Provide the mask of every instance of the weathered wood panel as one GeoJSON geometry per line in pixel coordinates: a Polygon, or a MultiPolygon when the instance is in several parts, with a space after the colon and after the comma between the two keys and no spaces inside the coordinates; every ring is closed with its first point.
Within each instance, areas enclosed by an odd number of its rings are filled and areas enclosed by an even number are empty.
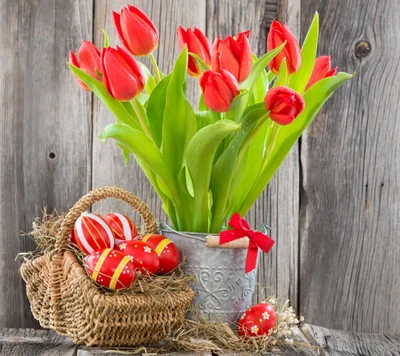
{"type": "Polygon", "coordinates": [[[301,160],[303,175],[301,201],[301,273],[300,310],[311,323],[328,327],[352,331],[394,333],[400,330],[400,309],[397,302],[400,295],[400,246],[399,242],[400,210],[400,182],[399,178],[400,128],[398,117],[400,103],[398,98],[400,75],[398,69],[400,62],[400,5],[395,1],[326,1],[302,0],[302,25],[303,37],[315,10],[320,14],[320,54],[331,54],[333,65],[338,65],[340,70],[350,72],[357,71],[356,77],[337,92],[304,136],[302,141],[301,160]]]}
{"type": "Polygon", "coordinates": [[[72,356],[76,355],[77,350],[79,346],[74,344],[71,339],[59,335],[52,331],[25,329],[0,329],[0,355],[7,356],[72,356]]]}
{"type": "Polygon", "coordinates": [[[24,327],[38,327],[37,323],[33,321],[21,278],[18,273],[19,264],[14,261],[16,254],[34,248],[30,241],[18,237],[19,230],[30,231],[32,220],[40,214],[42,208],[46,205],[51,209],[66,210],[85,192],[90,188],[91,167],[90,162],[91,141],[90,120],[90,97],[86,96],[78,89],[65,64],[70,48],[78,48],[81,38],[91,38],[91,0],[83,3],[71,0],[15,1],[1,0],[0,36],[1,40],[0,63],[1,82],[0,93],[1,126],[0,131],[0,230],[2,234],[0,253],[0,328],[5,326],[24,327]]]}

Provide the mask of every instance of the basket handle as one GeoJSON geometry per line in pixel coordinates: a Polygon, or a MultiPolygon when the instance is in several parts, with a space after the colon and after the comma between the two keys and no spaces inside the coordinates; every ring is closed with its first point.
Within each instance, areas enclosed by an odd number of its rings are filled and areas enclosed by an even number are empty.
{"type": "Polygon", "coordinates": [[[60,229],[57,235],[57,240],[55,246],[55,250],[60,250],[66,247],[69,234],[79,216],[89,208],[94,203],[107,198],[113,198],[118,199],[128,204],[139,213],[144,223],[146,233],[157,233],[157,223],[149,208],[136,196],[132,193],[121,188],[111,187],[103,187],[101,188],[97,188],[91,191],[81,198],[69,211],[61,225],[60,229]]]}

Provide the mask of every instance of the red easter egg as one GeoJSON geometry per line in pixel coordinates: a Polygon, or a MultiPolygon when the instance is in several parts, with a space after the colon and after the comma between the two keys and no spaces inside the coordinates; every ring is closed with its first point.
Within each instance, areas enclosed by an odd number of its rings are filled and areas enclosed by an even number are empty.
{"type": "Polygon", "coordinates": [[[130,258],[119,251],[109,248],[94,251],[85,257],[85,267],[87,272],[96,283],[112,290],[115,290],[124,288],[128,288],[133,284],[136,279],[135,267],[130,258]]]}
{"type": "Polygon", "coordinates": [[[238,323],[238,332],[240,336],[254,336],[267,335],[271,329],[276,326],[276,316],[274,308],[270,304],[264,303],[260,303],[249,308],[242,316],[238,323]]]}
{"type": "Polygon", "coordinates": [[[82,251],[86,254],[90,253],[97,250],[107,248],[114,248],[114,235],[111,229],[107,223],[103,218],[96,214],[90,213],[83,213],[77,220],[75,224],[74,229],[73,235],[75,239],[76,243],[82,251]]]}
{"type": "Polygon", "coordinates": [[[156,274],[159,268],[160,261],[158,256],[155,252],[147,243],[137,240],[123,242],[117,245],[116,249],[120,251],[131,259],[136,269],[142,273],[156,274]]]}
{"type": "Polygon", "coordinates": [[[105,216],[104,217],[105,220],[111,228],[114,234],[115,238],[115,244],[121,243],[127,240],[133,240],[137,235],[137,230],[135,225],[131,219],[125,215],[117,213],[112,213],[105,216]]]}
{"type": "Polygon", "coordinates": [[[164,236],[156,234],[147,234],[141,239],[153,248],[159,257],[160,261],[160,267],[158,273],[161,274],[165,274],[171,271],[177,267],[180,261],[180,256],[179,251],[175,244],[170,240],[164,236]]]}

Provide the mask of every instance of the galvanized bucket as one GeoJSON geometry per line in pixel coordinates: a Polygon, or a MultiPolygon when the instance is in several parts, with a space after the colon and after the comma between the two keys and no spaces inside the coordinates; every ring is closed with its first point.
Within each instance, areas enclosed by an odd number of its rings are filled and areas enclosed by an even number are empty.
{"type": "Polygon", "coordinates": [[[233,249],[211,248],[206,246],[206,237],[208,234],[199,233],[177,232],[165,225],[161,225],[160,233],[174,242],[182,252],[186,259],[185,272],[195,274],[198,279],[191,284],[195,295],[193,302],[202,316],[211,321],[237,322],[241,316],[252,304],[253,293],[255,286],[257,269],[245,275],[244,269],[247,252],[247,249],[233,249]]]}

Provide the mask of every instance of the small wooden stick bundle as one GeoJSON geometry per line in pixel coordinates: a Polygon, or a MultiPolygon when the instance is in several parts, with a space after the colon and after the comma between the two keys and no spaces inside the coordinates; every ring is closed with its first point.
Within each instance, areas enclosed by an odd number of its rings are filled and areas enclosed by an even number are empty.
{"type": "Polygon", "coordinates": [[[206,246],[208,247],[225,248],[238,249],[236,248],[243,249],[247,249],[249,245],[249,239],[248,237],[244,237],[221,245],[220,242],[220,237],[218,236],[208,235],[206,238],[206,246]]]}

